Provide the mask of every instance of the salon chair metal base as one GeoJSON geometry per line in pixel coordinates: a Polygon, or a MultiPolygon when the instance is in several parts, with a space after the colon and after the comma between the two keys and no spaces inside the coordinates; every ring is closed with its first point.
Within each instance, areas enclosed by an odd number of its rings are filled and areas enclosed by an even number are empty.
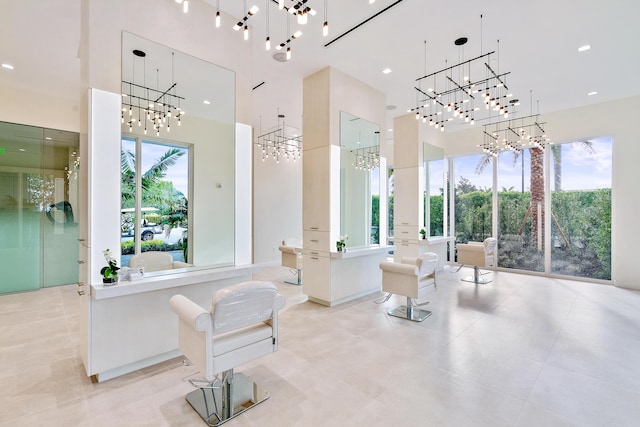
{"type": "Polygon", "coordinates": [[[480,270],[478,266],[474,266],[474,272],[473,276],[470,276],[462,278],[461,281],[463,281],[473,283],[477,285],[483,285],[487,284],[491,282],[491,280],[485,279],[481,277],[480,276],[484,274],[488,274],[488,272],[486,273],[480,273],[480,270]]]}
{"type": "Polygon", "coordinates": [[[186,400],[209,426],[217,426],[229,420],[269,398],[269,393],[260,387],[242,374],[234,374],[232,370],[224,372],[223,377],[222,384],[199,388],[187,394],[186,400]]]}
{"type": "Polygon", "coordinates": [[[421,322],[431,315],[433,313],[430,311],[416,308],[409,303],[408,305],[403,305],[399,306],[394,309],[387,312],[389,315],[401,318],[418,322],[421,322]]]}
{"type": "MultiPolygon", "coordinates": [[[[298,278],[294,279],[285,280],[285,283],[296,285],[302,285],[302,281],[301,270],[297,270],[297,277],[298,278]]],[[[293,269],[292,272],[294,271],[293,269]]]]}

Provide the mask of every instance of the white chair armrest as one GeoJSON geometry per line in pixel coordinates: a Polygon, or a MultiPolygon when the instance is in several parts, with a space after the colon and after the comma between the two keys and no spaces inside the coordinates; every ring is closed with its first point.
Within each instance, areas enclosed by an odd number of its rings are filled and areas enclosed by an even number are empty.
{"type": "Polygon", "coordinates": [[[418,270],[417,266],[408,264],[398,263],[384,261],[380,263],[380,269],[386,272],[396,273],[400,274],[416,276],[418,275],[418,270]]]}
{"type": "Polygon", "coordinates": [[[211,316],[208,311],[182,295],[175,295],[170,298],[169,304],[170,303],[171,310],[179,316],[180,320],[193,327],[196,331],[201,331],[212,332],[212,327],[211,316]]]}

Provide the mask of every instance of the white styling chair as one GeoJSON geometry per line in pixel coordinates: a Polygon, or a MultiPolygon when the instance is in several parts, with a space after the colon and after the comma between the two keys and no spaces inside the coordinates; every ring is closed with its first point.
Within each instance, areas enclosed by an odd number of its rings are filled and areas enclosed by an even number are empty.
{"type": "Polygon", "coordinates": [[[186,399],[209,426],[216,426],[234,417],[268,398],[270,394],[241,374],[234,374],[233,368],[276,351],[278,347],[278,311],[285,306],[285,297],[277,294],[277,288],[270,282],[251,281],[225,287],[215,293],[208,311],[182,295],[176,295],[170,298],[171,309],[179,316],[179,349],[200,372],[204,380],[189,380],[197,389],[187,394],[186,399]]]}
{"type": "Polygon", "coordinates": [[[486,284],[492,281],[479,277],[484,273],[480,273],[480,267],[495,267],[497,264],[497,238],[490,237],[481,242],[470,242],[466,244],[460,243],[456,244],[457,254],[457,260],[460,265],[456,271],[457,272],[465,265],[473,266],[474,272],[473,277],[466,277],[460,280],[478,284],[486,284]]]}
{"type": "Polygon", "coordinates": [[[438,257],[436,253],[427,252],[416,258],[403,256],[400,263],[384,261],[379,264],[382,271],[382,290],[389,293],[375,302],[379,304],[388,301],[393,294],[406,296],[407,303],[387,312],[390,315],[420,322],[432,315],[431,311],[415,308],[428,304],[429,302],[418,304],[416,300],[436,291],[435,272],[438,262],[438,257]]]}
{"type": "Polygon", "coordinates": [[[297,285],[302,285],[302,267],[303,263],[302,246],[302,242],[298,239],[285,239],[279,247],[281,254],[281,263],[283,267],[288,267],[292,273],[297,275],[296,280],[285,280],[286,283],[297,285]]]}

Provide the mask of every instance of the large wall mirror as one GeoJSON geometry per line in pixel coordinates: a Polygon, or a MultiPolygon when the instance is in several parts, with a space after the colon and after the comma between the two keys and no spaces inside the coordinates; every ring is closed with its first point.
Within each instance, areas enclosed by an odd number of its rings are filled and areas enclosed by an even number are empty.
{"type": "Polygon", "coordinates": [[[165,273],[177,268],[230,266],[234,264],[235,174],[235,73],[231,71],[127,32],[122,33],[122,58],[121,229],[122,266],[137,265],[141,260],[146,272],[161,271],[165,273]],[[145,252],[164,252],[172,257],[169,264],[150,264],[145,252]]]}
{"type": "Polygon", "coordinates": [[[444,157],[444,149],[425,142],[423,147],[426,174],[426,192],[424,200],[425,206],[425,218],[424,220],[427,237],[446,236],[447,198],[443,196],[447,193],[447,185],[448,165],[447,161],[444,157]]]}
{"type": "Polygon", "coordinates": [[[341,112],[340,121],[341,170],[340,179],[340,232],[341,236],[348,235],[347,245],[351,247],[362,247],[380,243],[380,177],[380,165],[379,126],[373,123],[345,112],[341,112]]]}

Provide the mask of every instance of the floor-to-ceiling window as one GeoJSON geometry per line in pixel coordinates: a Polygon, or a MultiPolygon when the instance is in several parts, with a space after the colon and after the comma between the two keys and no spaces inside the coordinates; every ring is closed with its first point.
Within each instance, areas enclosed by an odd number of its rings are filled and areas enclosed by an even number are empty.
{"type": "Polygon", "coordinates": [[[78,282],[79,228],[79,209],[78,176],[80,159],[79,146],[79,135],[75,133],[9,123],[0,123],[0,268],[3,272],[0,282],[0,293],[17,292],[78,282]]]}
{"type": "Polygon", "coordinates": [[[538,148],[513,151],[504,151],[497,156],[498,228],[498,267],[544,272],[544,245],[542,240],[537,239],[542,237],[544,213],[544,152],[538,148]]]}
{"type": "Polygon", "coordinates": [[[588,278],[611,280],[611,217],[612,143],[611,138],[600,138],[551,146],[551,273],[588,278]]]}
{"type": "Polygon", "coordinates": [[[453,164],[454,183],[455,235],[457,242],[482,241],[486,238],[492,236],[492,198],[493,178],[492,168],[493,156],[473,155],[472,156],[458,157],[454,159],[453,164]]]}
{"type": "Polygon", "coordinates": [[[189,150],[186,146],[147,138],[123,137],[121,149],[122,157],[121,208],[121,242],[122,264],[128,266],[128,259],[135,253],[150,251],[165,251],[170,252],[174,261],[186,261],[190,258],[187,251],[188,243],[189,157],[189,150]]]}

